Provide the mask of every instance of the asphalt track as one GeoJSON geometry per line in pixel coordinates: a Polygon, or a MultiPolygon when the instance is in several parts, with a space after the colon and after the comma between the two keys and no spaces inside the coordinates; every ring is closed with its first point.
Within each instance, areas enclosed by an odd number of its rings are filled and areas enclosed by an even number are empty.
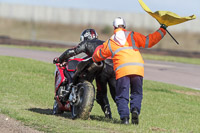
{"type": "MultiPolygon", "coordinates": [[[[144,79],[149,80],[157,81],[166,83],[173,84],[184,87],[200,90],[200,65],[196,65],[180,63],[169,62],[157,61],[145,60],[145,74],[144,79]]],[[[15,48],[0,47],[0,55],[7,56],[13,56],[33,59],[50,63],[52,63],[53,58],[56,57],[60,56],[61,53],[57,52],[41,51],[35,50],[31,50],[15,48]]]]}

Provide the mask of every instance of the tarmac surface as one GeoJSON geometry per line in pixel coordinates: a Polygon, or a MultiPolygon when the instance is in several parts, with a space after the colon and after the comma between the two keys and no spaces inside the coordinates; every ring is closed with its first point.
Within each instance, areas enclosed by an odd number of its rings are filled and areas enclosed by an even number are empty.
{"type": "MultiPolygon", "coordinates": [[[[144,79],[146,80],[150,80],[162,82],[190,88],[200,90],[200,65],[185,64],[183,63],[167,62],[159,61],[145,60],[145,74],[144,79]]],[[[53,58],[59,56],[63,53],[55,52],[44,51],[34,50],[22,49],[18,48],[14,48],[0,47],[0,55],[9,56],[13,56],[33,59],[50,63],[52,63],[53,58]]]]}

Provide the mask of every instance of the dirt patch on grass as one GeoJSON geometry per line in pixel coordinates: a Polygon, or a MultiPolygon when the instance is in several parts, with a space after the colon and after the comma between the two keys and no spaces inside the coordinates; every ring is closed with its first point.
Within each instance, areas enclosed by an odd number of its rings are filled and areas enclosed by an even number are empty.
{"type": "Polygon", "coordinates": [[[188,95],[196,96],[200,96],[200,92],[196,92],[188,91],[174,90],[172,91],[174,92],[188,95]]]}
{"type": "Polygon", "coordinates": [[[157,127],[152,127],[151,130],[155,132],[166,132],[166,129],[164,129],[157,127]]]}
{"type": "Polygon", "coordinates": [[[3,133],[44,133],[39,131],[38,131],[29,127],[25,126],[20,122],[9,117],[5,115],[1,114],[0,115],[0,132],[3,133]]]}

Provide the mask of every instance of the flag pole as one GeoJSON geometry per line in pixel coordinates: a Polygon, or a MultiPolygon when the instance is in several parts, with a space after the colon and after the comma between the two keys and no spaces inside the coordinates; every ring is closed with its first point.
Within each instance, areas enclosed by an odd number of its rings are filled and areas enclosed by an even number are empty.
{"type": "Polygon", "coordinates": [[[179,45],[178,41],[174,38],[170,32],[166,29],[166,31],[172,38],[176,43],[178,45],[179,45]]]}

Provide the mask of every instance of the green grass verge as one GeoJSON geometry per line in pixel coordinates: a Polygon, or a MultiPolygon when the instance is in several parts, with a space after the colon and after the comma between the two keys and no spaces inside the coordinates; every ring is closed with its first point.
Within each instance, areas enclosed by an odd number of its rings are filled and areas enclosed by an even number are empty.
{"type": "Polygon", "coordinates": [[[132,125],[121,125],[120,122],[116,106],[110,96],[110,94],[108,94],[113,115],[113,120],[105,119],[99,105],[95,102],[94,106],[91,113],[91,120],[80,120],[82,119],[72,120],[70,117],[70,113],[66,113],[60,116],[55,116],[51,115],[54,95],[54,71],[55,67],[53,64],[27,59],[12,57],[0,56],[0,104],[0,112],[18,120],[23,122],[26,125],[41,131],[53,133],[100,133],[147,133],[151,132],[184,133],[198,133],[200,130],[200,117],[199,113],[200,107],[200,93],[199,91],[167,84],[144,80],[144,96],[142,104],[142,108],[140,118],[140,123],[138,126],[132,125]]]}
{"type": "MultiPolygon", "coordinates": [[[[158,55],[146,54],[142,54],[143,58],[147,60],[158,60],[163,61],[178,62],[182,63],[193,64],[200,65],[200,58],[190,58],[182,57],[168,56],[158,55]]],[[[59,48],[52,48],[42,47],[28,46],[24,46],[8,45],[0,45],[0,47],[14,47],[26,49],[40,50],[43,51],[50,51],[61,52],[61,53],[65,51],[67,49],[59,48]]]]}
{"type": "Polygon", "coordinates": [[[5,47],[16,48],[29,49],[34,50],[47,51],[63,52],[66,50],[62,48],[51,48],[45,47],[31,46],[24,46],[10,45],[0,45],[0,47],[5,47]]]}
{"type": "Polygon", "coordinates": [[[176,62],[190,64],[200,65],[200,58],[190,58],[184,57],[170,56],[158,55],[146,54],[142,54],[144,59],[149,60],[158,60],[163,61],[176,62]]]}

